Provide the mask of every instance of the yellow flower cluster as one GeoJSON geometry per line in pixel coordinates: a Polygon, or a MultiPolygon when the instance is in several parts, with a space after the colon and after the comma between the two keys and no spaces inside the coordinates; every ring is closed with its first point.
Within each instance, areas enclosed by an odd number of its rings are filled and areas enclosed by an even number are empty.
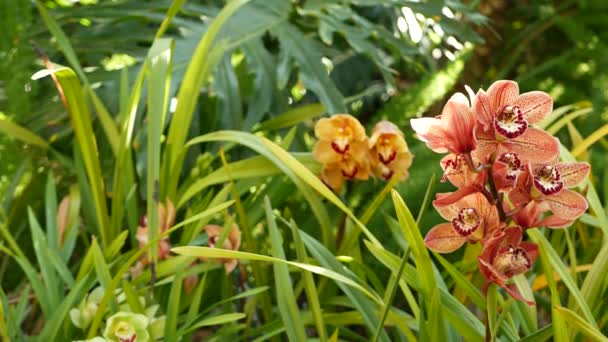
{"type": "Polygon", "coordinates": [[[324,182],[335,191],[340,191],[345,180],[357,179],[366,181],[370,175],[387,180],[394,176],[400,181],[406,180],[409,176],[408,171],[413,159],[403,135],[396,125],[388,121],[381,121],[377,123],[373,130],[370,138],[368,138],[364,128],[356,118],[348,114],[337,114],[328,118],[324,118],[318,121],[315,126],[315,134],[318,140],[313,150],[313,154],[316,160],[323,164],[321,177],[324,182]]]}

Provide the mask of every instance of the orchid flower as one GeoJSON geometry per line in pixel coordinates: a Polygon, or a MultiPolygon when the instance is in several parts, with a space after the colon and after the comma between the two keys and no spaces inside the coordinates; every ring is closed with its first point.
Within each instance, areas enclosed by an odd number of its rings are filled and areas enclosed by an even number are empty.
{"type": "MultiPolygon", "coordinates": [[[[459,189],[454,192],[438,194],[437,199],[433,202],[437,205],[445,205],[453,203],[470,194],[483,191],[485,189],[485,185],[487,178],[487,171],[483,169],[477,172],[471,169],[464,154],[449,154],[441,160],[440,164],[443,170],[444,174],[441,180],[443,182],[448,181],[459,189]]],[[[472,163],[478,164],[475,159],[471,159],[472,163]]]]}
{"type": "MultiPolygon", "coordinates": [[[[228,235],[224,240],[222,246],[223,249],[238,251],[240,247],[241,239],[241,233],[237,225],[233,224],[230,231],[228,235]]],[[[217,225],[207,225],[204,229],[208,237],[208,244],[210,248],[215,248],[222,231],[224,227],[217,225]]],[[[224,265],[225,270],[227,274],[232,272],[236,267],[238,263],[238,259],[225,259],[221,258],[223,259],[219,259],[224,265]]]]}
{"type": "MultiPolygon", "coordinates": [[[[168,230],[175,223],[175,208],[171,200],[167,199],[165,204],[159,203],[158,206],[158,211],[159,233],[161,234],[168,230]]],[[[147,216],[144,214],[141,218],[136,233],[136,239],[138,240],[140,248],[143,248],[149,241],[149,230],[147,216]]],[[[168,238],[165,237],[158,242],[158,257],[161,259],[165,259],[169,257],[171,247],[168,238]]],[[[148,259],[144,255],[132,269],[134,275],[139,274],[148,263],[148,259]]]]}
{"type": "Polygon", "coordinates": [[[528,206],[530,202],[536,203],[525,211],[531,215],[540,216],[539,212],[551,211],[553,215],[541,220],[531,220],[527,222],[522,218],[522,213],[516,216],[520,221],[530,224],[543,224],[548,227],[557,228],[567,226],[583,214],[588,208],[587,202],[583,196],[571,190],[586,178],[590,169],[589,164],[580,162],[572,163],[554,163],[532,164],[528,165],[525,171],[521,174],[516,186],[509,194],[509,198],[515,207],[528,206]]]}
{"type": "Polygon", "coordinates": [[[388,121],[379,121],[373,129],[369,143],[374,172],[378,176],[388,181],[395,173],[400,181],[406,180],[409,176],[408,170],[411,165],[413,157],[409,150],[402,133],[396,125],[388,121]]]}
{"type": "Polygon", "coordinates": [[[511,190],[517,182],[518,176],[524,171],[524,166],[517,153],[513,152],[506,152],[497,157],[492,167],[492,174],[494,183],[498,191],[505,192],[511,190]]]}
{"type": "Polygon", "coordinates": [[[446,205],[438,205],[434,203],[436,209],[442,217],[451,222],[440,224],[432,228],[427,234],[425,238],[425,243],[428,248],[436,252],[443,253],[450,253],[461,247],[466,242],[476,242],[481,241],[495,230],[499,228],[501,224],[499,218],[497,208],[489,203],[486,197],[482,194],[478,192],[464,197],[460,200],[452,204],[446,205]]]}
{"type": "Polygon", "coordinates": [[[321,176],[322,180],[330,187],[336,191],[340,191],[345,180],[355,179],[359,179],[363,180],[368,179],[370,169],[368,140],[363,127],[357,119],[347,114],[339,114],[331,117],[321,119],[315,126],[315,133],[319,140],[316,144],[313,150],[313,155],[317,161],[323,164],[323,170],[321,176]]]}
{"type": "Polygon", "coordinates": [[[516,152],[524,161],[545,162],[553,159],[559,154],[559,144],[558,140],[545,131],[529,126],[541,121],[552,112],[553,101],[549,95],[543,92],[537,91],[528,92],[520,95],[518,84],[513,81],[502,80],[492,84],[487,92],[480,90],[476,95],[473,106],[479,125],[476,132],[478,147],[474,154],[481,160],[487,160],[490,155],[496,153],[497,155],[510,152],[516,152]]]}
{"type": "Polygon", "coordinates": [[[517,300],[525,302],[529,305],[534,305],[534,302],[525,300],[517,288],[514,284],[507,284],[508,280],[516,275],[524,273],[529,270],[534,263],[538,255],[538,250],[535,244],[528,242],[522,242],[522,229],[518,226],[507,227],[505,230],[496,230],[493,236],[486,241],[481,254],[478,258],[479,268],[486,281],[484,288],[485,293],[490,283],[495,283],[506,290],[508,294],[517,300]]]}
{"type": "Polygon", "coordinates": [[[477,139],[475,135],[476,120],[468,99],[461,93],[455,93],[448,101],[445,105],[440,116],[433,118],[422,118],[410,120],[411,126],[416,132],[419,139],[426,143],[429,148],[435,152],[440,153],[445,153],[450,152],[456,154],[464,154],[469,153],[477,147],[477,139]]]}

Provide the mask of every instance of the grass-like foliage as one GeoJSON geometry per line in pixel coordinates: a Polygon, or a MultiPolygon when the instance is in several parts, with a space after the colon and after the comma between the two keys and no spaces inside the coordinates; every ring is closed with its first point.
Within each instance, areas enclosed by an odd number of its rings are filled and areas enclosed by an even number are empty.
{"type": "MultiPolygon", "coordinates": [[[[461,2],[232,0],[193,1],[33,1],[26,5],[0,0],[1,45],[0,75],[14,75],[0,80],[0,154],[0,281],[0,340],[5,341],[485,341],[608,341],[608,180],[606,152],[608,129],[601,101],[583,92],[584,86],[560,87],[566,75],[550,72],[562,59],[578,57],[568,51],[535,67],[522,59],[520,46],[556,25],[575,36],[577,20],[602,6],[592,1],[554,7],[535,1],[514,11],[538,9],[539,17],[529,17],[529,29],[519,21],[512,21],[522,31],[515,35],[496,16],[501,2],[461,2]],[[475,73],[496,34],[505,33],[504,52],[482,77],[475,73]],[[461,95],[463,79],[480,91],[461,95]],[[560,20],[547,19],[548,7],[560,20]],[[509,76],[517,81],[492,81],[509,76]]],[[[579,79],[593,63],[579,64],[579,79]]],[[[607,75],[597,77],[596,89],[606,82],[607,75]]],[[[585,26],[593,33],[597,18],[585,26]]]]}

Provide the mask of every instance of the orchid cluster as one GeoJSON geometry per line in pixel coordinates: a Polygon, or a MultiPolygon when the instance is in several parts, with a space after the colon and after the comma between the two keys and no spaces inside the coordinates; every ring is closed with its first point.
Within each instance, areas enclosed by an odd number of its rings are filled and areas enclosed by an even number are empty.
{"type": "Polygon", "coordinates": [[[496,81],[487,91],[479,90],[476,95],[468,88],[470,99],[458,92],[448,100],[439,117],[412,119],[411,124],[417,135],[435,153],[448,153],[440,162],[444,173],[441,181],[448,181],[458,188],[454,192],[437,194],[433,204],[442,217],[450,222],[434,226],[424,238],[427,248],[439,253],[448,253],[456,250],[466,242],[483,244],[478,260],[479,269],[485,280],[484,293],[490,283],[494,283],[503,288],[515,299],[535,304],[524,299],[515,285],[508,283],[509,279],[530,269],[538,255],[538,249],[534,243],[522,241],[524,229],[536,227],[563,228],[569,226],[586,211],[588,205],[584,197],[570,189],[582,182],[589,173],[589,164],[577,162],[571,163],[559,162],[559,140],[548,133],[533,126],[551,113],[554,103],[548,94],[538,91],[519,94],[518,84],[513,81],[496,81]]]}
{"type": "Polygon", "coordinates": [[[408,170],[412,162],[413,157],[409,150],[403,134],[396,125],[388,121],[379,121],[372,131],[372,135],[368,138],[364,128],[356,118],[348,114],[337,114],[327,118],[320,119],[315,126],[315,134],[318,139],[313,151],[314,158],[323,164],[321,178],[329,187],[338,192],[342,189],[345,180],[367,180],[371,175],[387,180],[395,176],[400,181],[404,181],[409,177],[408,170]]]}

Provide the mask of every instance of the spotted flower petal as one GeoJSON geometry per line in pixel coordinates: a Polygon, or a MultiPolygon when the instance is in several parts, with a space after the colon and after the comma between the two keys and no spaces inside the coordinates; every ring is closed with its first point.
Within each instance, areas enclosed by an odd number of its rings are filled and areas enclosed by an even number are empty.
{"type": "Polygon", "coordinates": [[[541,121],[551,113],[553,108],[553,100],[547,93],[539,91],[532,91],[520,95],[513,101],[513,105],[518,107],[522,112],[525,119],[529,124],[535,124],[541,121]]]}
{"type": "Polygon", "coordinates": [[[497,210],[495,206],[491,205],[487,199],[483,194],[477,192],[466,196],[451,204],[445,205],[438,204],[435,200],[433,203],[436,209],[444,219],[450,221],[453,228],[460,236],[465,237],[471,241],[479,241],[499,227],[500,223],[497,210]]]}
{"type": "Polygon", "coordinates": [[[587,210],[588,204],[583,196],[571,190],[565,189],[555,195],[545,197],[543,200],[547,202],[548,206],[556,217],[571,220],[578,218],[587,210]]]}
{"type": "Polygon", "coordinates": [[[571,188],[576,186],[582,182],[587,176],[589,174],[590,168],[589,164],[581,162],[576,162],[572,163],[558,163],[554,165],[560,173],[563,183],[565,188],[571,188]]]}
{"type": "Polygon", "coordinates": [[[425,237],[424,241],[426,246],[430,249],[439,253],[451,253],[459,248],[467,241],[467,237],[461,235],[453,228],[451,223],[442,223],[432,228],[425,237]]]}
{"type": "Polygon", "coordinates": [[[522,161],[541,162],[545,162],[553,160],[559,155],[559,141],[548,133],[537,128],[529,127],[522,135],[514,139],[503,141],[498,143],[501,148],[498,153],[513,152],[517,153],[519,157],[522,161]]]}

